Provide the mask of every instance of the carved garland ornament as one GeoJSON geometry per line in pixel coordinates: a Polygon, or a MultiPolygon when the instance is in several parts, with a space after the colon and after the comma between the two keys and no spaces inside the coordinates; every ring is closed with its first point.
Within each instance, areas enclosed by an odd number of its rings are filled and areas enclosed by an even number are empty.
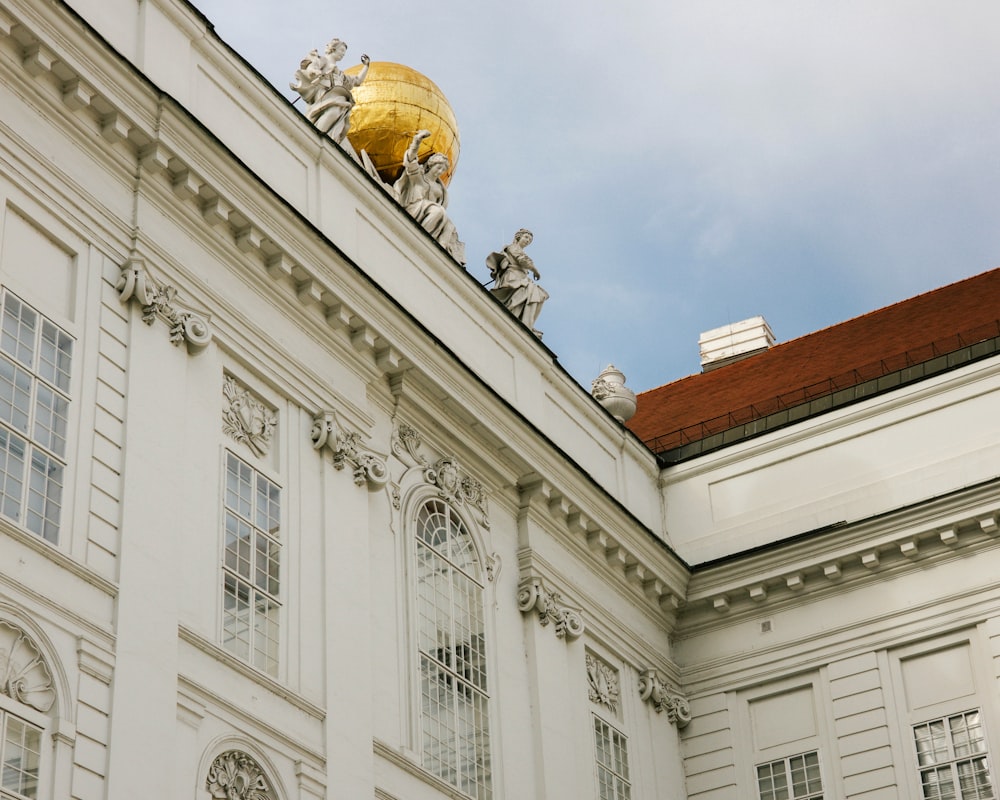
{"type": "Polygon", "coordinates": [[[642,701],[652,703],[657,713],[666,712],[668,720],[679,728],[684,728],[691,720],[690,708],[686,699],[676,690],[670,687],[668,683],[659,677],[655,670],[650,669],[640,672],[638,688],[642,701]]]}
{"type": "Polygon", "coordinates": [[[8,622],[0,621],[0,692],[16,701],[32,707],[43,713],[48,712],[55,700],[56,696],[51,673],[38,648],[22,629],[8,622]]]}
{"type": "Polygon", "coordinates": [[[538,612],[539,620],[543,626],[553,623],[556,636],[560,638],[576,638],[584,632],[585,626],[579,611],[565,605],[559,592],[548,589],[540,577],[527,577],[520,582],[518,597],[518,607],[525,614],[534,609],[538,612]]]}
{"type": "Polygon", "coordinates": [[[589,685],[589,699],[596,704],[605,706],[614,714],[618,713],[620,694],[620,679],[618,671],[588,652],[586,656],[586,668],[589,685]]]}
{"type": "Polygon", "coordinates": [[[230,750],[219,755],[209,768],[206,780],[206,788],[212,798],[220,800],[276,800],[276,795],[262,769],[252,757],[242,751],[230,750]]]}
{"type": "Polygon", "coordinates": [[[226,376],[223,387],[223,394],[228,406],[223,411],[223,432],[238,442],[245,443],[257,457],[266,455],[270,447],[274,431],[278,420],[274,412],[257,399],[246,389],[240,386],[233,378],[226,376]]]}
{"type": "Polygon", "coordinates": [[[332,453],[334,467],[340,471],[348,464],[352,469],[354,482],[359,486],[367,483],[370,489],[380,489],[388,480],[389,474],[384,459],[363,447],[359,433],[346,431],[338,422],[335,412],[325,411],[319,413],[314,419],[310,435],[315,449],[320,450],[325,447],[332,453]]]}
{"type": "Polygon", "coordinates": [[[170,342],[177,346],[184,341],[190,354],[197,353],[206,347],[212,338],[211,328],[203,316],[173,304],[178,290],[173,286],[157,284],[149,275],[142,259],[132,258],[123,266],[116,286],[121,302],[126,303],[134,299],[141,305],[143,322],[150,326],[159,317],[169,325],[170,342]]]}

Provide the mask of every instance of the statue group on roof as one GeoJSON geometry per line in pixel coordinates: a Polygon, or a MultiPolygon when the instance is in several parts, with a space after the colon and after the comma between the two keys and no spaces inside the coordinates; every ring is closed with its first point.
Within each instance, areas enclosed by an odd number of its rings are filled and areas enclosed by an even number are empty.
{"type": "MultiPolygon", "coordinates": [[[[361,55],[362,68],[357,75],[347,74],[338,67],[347,50],[346,43],[334,37],[326,46],[323,55],[315,48],[302,60],[290,86],[307,104],[306,117],[322,132],[354,156],[354,151],[345,140],[350,128],[350,113],[355,104],[353,90],[365,81],[371,61],[367,55],[361,55]]],[[[391,186],[384,184],[401,206],[460,264],[465,265],[465,247],[447,213],[448,193],[443,177],[450,167],[449,158],[442,153],[433,152],[422,162],[419,157],[420,144],[432,136],[429,130],[419,130],[413,136],[403,156],[403,171],[391,186]]],[[[486,258],[486,262],[495,285],[490,292],[517,318],[540,338],[542,333],[534,327],[542,305],[550,295],[536,282],[541,275],[524,249],[533,241],[533,234],[523,227],[515,234],[512,242],[486,258]]],[[[372,177],[382,181],[366,152],[362,150],[357,157],[372,177]]]]}

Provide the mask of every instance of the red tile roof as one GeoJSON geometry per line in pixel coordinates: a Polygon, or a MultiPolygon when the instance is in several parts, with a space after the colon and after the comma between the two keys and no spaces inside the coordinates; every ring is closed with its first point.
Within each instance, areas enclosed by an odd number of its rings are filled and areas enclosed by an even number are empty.
{"type": "Polygon", "coordinates": [[[640,394],[636,415],[627,423],[630,429],[657,452],[693,439],[728,428],[799,403],[962,348],[978,340],[1000,336],[1000,267],[781,344],[737,362],[679,380],[640,394]],[[691,428],[681,440],[673,434],[691,428]],[[707,428],[700,423],[714,421],[707,428]]]}

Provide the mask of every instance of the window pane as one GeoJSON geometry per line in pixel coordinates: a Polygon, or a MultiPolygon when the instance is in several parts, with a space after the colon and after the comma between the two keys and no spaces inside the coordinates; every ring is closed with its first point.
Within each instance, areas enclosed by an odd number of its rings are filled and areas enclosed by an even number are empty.
{"type": "Polygon", "coordinates": [[[280,543],[268,533],[278,531],[280,516],[280,488],[231,453],[226,454],[223,574],[223,646],[238,657],[272,675],[277,675],[279,663],[280,573],[280,543]]]}
{"type": "Polygon", "coordinates": [[[37,327],[37,314],[12,295],[6,294],[4,300],[2,331],[0,331],[0,350],[10,355],[16,360],[30,368],[34,365],[34,355],[35,335],[37,327]]]}
{"type": "Polygon", "coordinates": [[[41,730],[7,714],[3,751],[2,787],[30,798],[37,798],[41,739],[41,730]]]}
{"type": "Polygon", "coordinates": [[[21,521],[21,505],[25,478],[26,456],[26,444],[24,440],[0,427],[0,511],[7,517],[16,521],[21,521]]]}
{"type": "Polygon", "coordinates": [[[958,777],[962,800],[985,800],[994,798],[989,771],[985,758],[978,758],[957,764],[958,777]]]}
{"type": "Polygon", "coordinates": [[[53,391],[43,384],[39,384],[37,390],[33,436],[36,442],[59,456],[63,456],[65,452],[66,434],[68,423],[68,400],[53,391]]]}
{"type": "Polygon", "coordinates": [[[47,540],[53,542],[57,542],[63,485],[63,466],[33,446],[32,451],[28,498],[27,527],[47,540]]]}
{"type": "Polygon", "coordinates": [[[39,374],[46,380],[64,392],[68,391],[69,387],[72,344],[71,338],[46,320],[42,323],[42,331],[39,364],[39,374]]]}
{"type": "Polygon", "coordinates": [[[947,739],[943,720],[938,720],[914,727],[914,733],[919,765],[922,766],[942,763],[948,761],[948,754],[947,739]]]}
{"type": "Polygon", "coordinates": [[[32,379],[30,373],[19,367],[7,357],[0,356],[0,420],[8,423],[19,432],[27,435],[28,429],[28,422],[31,405],[31,397],[32,379]]]}

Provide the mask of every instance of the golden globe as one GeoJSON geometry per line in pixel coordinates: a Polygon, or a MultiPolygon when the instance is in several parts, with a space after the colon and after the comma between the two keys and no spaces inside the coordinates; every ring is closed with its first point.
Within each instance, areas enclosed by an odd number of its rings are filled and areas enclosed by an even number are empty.
{"type": "MultiPolygon", "coordinates": [[[[448,156],[450,166],[440,179],[447,186],[457,165],[460,148],[458,127],[454,113],[446,97],[432,80],[407,66],[391,62],[371,61],[366,81],[352,90],[356,104],[352,110],[350,127],[347,137],[355,151],[365,150],[384,181],[391,184],[401,175],[403,156],[415,133],[421,129],[430,131],[431,136],[422,142],[419,155],[421,162],[434,151],[448,156]]],[[[344,71],[355,76],[361,71],[361,64],[344,71]]]]}

